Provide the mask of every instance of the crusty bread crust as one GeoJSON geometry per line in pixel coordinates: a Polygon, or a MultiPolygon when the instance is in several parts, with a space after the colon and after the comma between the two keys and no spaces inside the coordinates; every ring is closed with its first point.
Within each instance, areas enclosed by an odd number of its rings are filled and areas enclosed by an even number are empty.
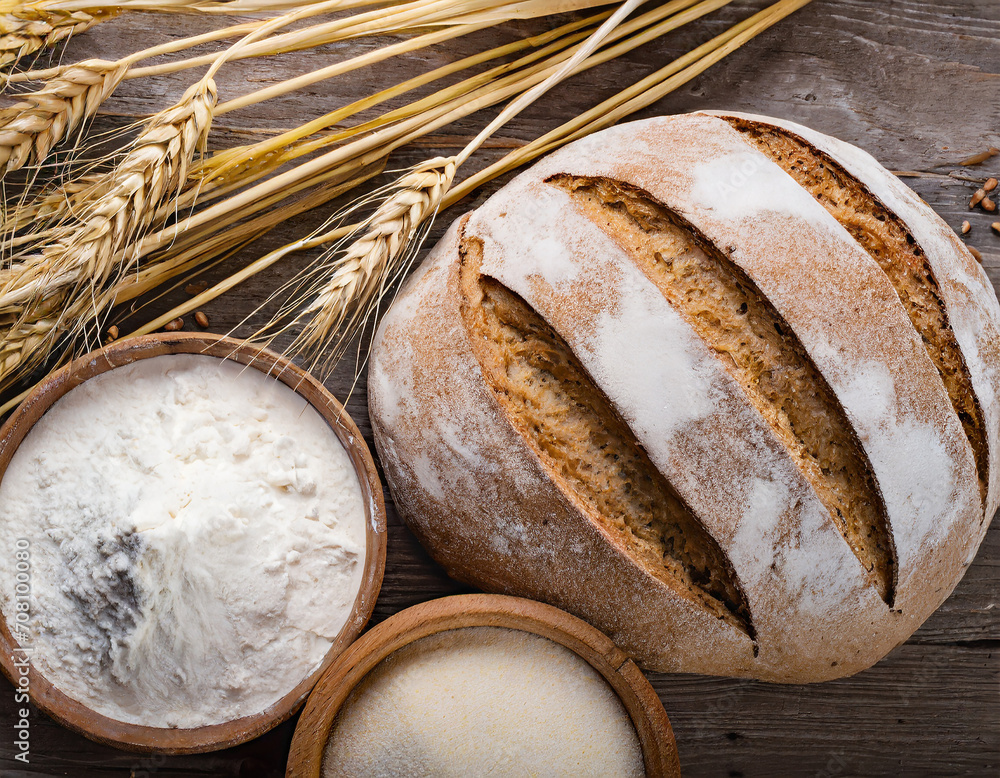
{"type": "MultiPolygon", "coordinates": [[[[1000,304],[984,269],[947,223],[897,177],[886,170],[872,157],[858,147],[792,122],[736,112],[718,112],[718,116],[730,116],[781,128],[798,136],[822,152],[832,157],[888,208],[901,217],[922,249],[933,271],[948,312],[951,328],[959,344],[970,372],[974,391],[984,414],[989,452],[989,482],[984,517],[991,518],[1000,506],[1000,394],[996,390],[1000,365],[1000,304]]],[[[988,524],[984,522],[982,529],[984,534],[988,524]]]]}
{"type": "Polygon", "coordinates": [[[656,666],[711,674],[719,658],[748,674],[753,662],[753,643],[746,634],[723,625],[705,610],[685,606],[688,600],[636,565],[571,495],[561,490],[514,429],[483,381],[461,316],[458,265],[459,232],[467,217],[461,218],[449,230],[399,296],[378,331],[369,374],[369,406],[375,438],[396,505],[421,542],[452,576],[487,590],[543,600],[585,617],[635,656],[655,657],[656,666]],[[673,647],[661,641],[663,633],[710,636],[700,647],[673,647]],[[589,602],[580,608],[581,592],[589,602]]]}
{"type": "MultiPolygon", "coordinates": [[[[864,670],[909,636],[953,590],[980,543],[986,524],[972,449],[935,367],[884,272],[839,223],[786,173],[719,117],[696,114],[625,124],[574,143],[522,174],[475,212],[455,223],[405,288],[381,325],[372,355],[368,397],[375,438],[396,503],[421,541],[450,574],[484,588],[546,600],[589,620],[648,668],[797,682],[821,681],[864,670]],[[636,187],[698,231],[765,295],[834,392],[856,433],[883,499],[896,559],[895,586],[887,603],[770,421],[756,408],[720,357],[668,301],[616,236],[587,216],[569,191],[548,181],[558,175],[609,179],[636,187]],[[574,488],[547,464],[540,448],[484,378],[462,310],[462,240],[482,246],[480,272],[518,295],[559,335],[668,482],[724,551],[746,596],[753,628],[750,636],[645,569],[574,488]]],[[[892,175],[813,132],[807,140],[838,160],[906,221],[932,263],[988,426],[991,465],[988,504],[990,516],[997,502],[998,352],[980,333],[997,333],[1000,310],[959,243],[945,239],[930,208],[898,190],[892,175]]]]}

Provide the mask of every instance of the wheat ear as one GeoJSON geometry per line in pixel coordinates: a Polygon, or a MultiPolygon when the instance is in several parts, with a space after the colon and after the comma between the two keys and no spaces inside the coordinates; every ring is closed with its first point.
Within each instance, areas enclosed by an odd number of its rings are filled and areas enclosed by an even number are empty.
{"type": "Polygon", "coordinates": [[[113,170],[95,181],[82,208],[59,221],[33,251],[26,249],[18,254],[18,261],[0,272],[0,313],[9,323],[0,351],[15,347],[0,364],[0,390],[49,355],[62,337],[73,339],[84,334],[89,324],[114,302],[108,291],[141,257],[135,247],[162,206],[175,197],[186,180],[196,150],[204,152],[218,97],[214,76],[225,63],[256,40],[294,21],[307,11],[295,11],[267,22],[219,55],[203,78],[188,90],[178,103],[153,117],[113,170]],[[60,306],[56,321],[49,321],[55,304],[60,306]],[[45,324],[47,335],[31,326],[45,324]]]}
{"type": "Polygon", "coordinates": [[[92,13],[81,11],[62,11],[39,8],[21,8],[16,11],[0,14],[0,68],[15,66],[21,59],[47,47],[52,47],[73,35],[83,32],[113,14],[107,11],[92,13]]]}
{"type": "Polygon", "coordinates": [[[101,190],[81,209],[53,228],[54,237],[38,250],[24,257],[22,261],[0,272],[0,311],[15,319],[4,335],[0,365],[0,383],[5,383],[44,357],[62,334],[80,331],[102,289],[129,270],[134,259],[125,251],[147,227],[157,207],[173,195],[185,179],[194,153],[204,145],[217,96],[214,81],[208,77],[190,88],[179,103],[154,117],[123,157],[121,162],[93,187],[101,190]],[[59,316],[50,315],[58,300],[59,316]]]}
{"type": "MultiPolygon", "coordinates": [[[[45,343],[51,339],[56,326],[56,319],[52,317],[43,317],[31,322],[21,322],[6,333],[0,345],[0,376],[20,376],[34,368],[41,361],[33,357],[44,349],[45,343]]],[[[9,383],[2,381],[5,388],[9,383]]]]}
{"type": "Polygon", "coordinates": [[[53,147],[93,115],[123,79],[129,68],[123,63],[98,60],[89,60],[72,66],[37,91],[21,95],[18,103],[0,112],[0,176],[29,164],[41,164],[53,147]]]}
{"type": "Polygon", "coordinates": [[[643,0],[624,0],[617,10],[563,63],[549,76],[514,100],[482,131],[454,157],[429,160],[413,169],[392,185],[392,193],[363,225],[340,258],[332,266],[333,273],[296,320],[306,319],[305,325],[290,347],[290,352],[314,352],[313,367],[334,365],[339,356],[339,352],[355,334],[356,325],[365,323],[408,254],[419,227],[437,212],[454,179],[457,169],[500,127],[552,87],[573,72],[574,68],[590,56],[643,0]],[[325,358],[320,357],[323,350],[328,350],[325,358]]]}
{"type": "Polygon", "coordinates": [[[63,182],[56,187],[45,191],[33,199],[10,210],[3,224],[3,228],[8,234],[5,238],[6,247],[14,247],[34,239],[41,230],[78,212],[85,206],[87,198],[93,192],[98,191],[102,183],[102,175],[98,173],[88,173],[75,179],[63,182]],[[31,227],[31,232],[23,238],[13,236],[31,227]]]}
{"type": "Polygon", "coordinates": [[[393,185],[394,191],[360,227],[346,252],[333,264],[331,276],[302,314],[310,319],[298,338],[297,349],[304,350],[323,344],[340,330],[353,310],[364,305],[381,287],[387,274],[405,253],[410,238],[422,224],[435,214],[455,175],[456,167],[454,158],[435,158],[409,171],[393,185]]]}
{"type": "Polygon", "coordinates": [[[56,229],[57,237],[45,246],[17,274],[7,270],[7,283],[0,284],[0,309],[26,302],[34,295],[90,278],[101,284],[112,275],[114,257],[133,241],[147,226],[156,208],[167,196],[171,196],[186,178],[189,165],[197,149],[202,146],[210,126],[217,93],[213,79],[204,79],[189,89],[179,103],[155,116],[134,142],[117,166],[91,185],[91,197],[82,208],[68,216],[56,229]]]}

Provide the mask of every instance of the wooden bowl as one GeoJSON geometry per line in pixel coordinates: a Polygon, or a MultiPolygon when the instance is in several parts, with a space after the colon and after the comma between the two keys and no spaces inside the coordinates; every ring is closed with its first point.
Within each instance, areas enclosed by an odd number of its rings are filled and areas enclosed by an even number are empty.
{"type": "MultiPolygon", "coordinates": [[[[232,360],[272,375],[302,396],[327,422],[345,448],[358,476],[366,509],[366,557],[361,586],[349,618],[319,668],[278,701],[261,712],[224,723],[189,729],[160,728],[126,723],[103,716],[61,692],[33,667],[29,672],[30,697],[37,706],[55,720],[93,740],[128,750],[149,753],[179,754],[203,752],[226,748],[257,737],[294,715],[319,677],[360,633],[372,613],[383,578],[386,549],[386,521],[383,494],[373,459],[359,430],[338,401],[317,380],[278,355],[238,340],[210,334],[166,333],[119,341],[78,359],[54,373],[35,388],[0,429],[0,480],[7,468],[15,451],[34,425],[59,398],[88,379],[137,360],[172,354],[201,354],[232,360]]],[[[16,645],[5,617],[0,619],[0,665],[7,678],[17,685],[12,653],[16,645]]]]}
{"type": "Polygon", "coordinates": [[[398,649],[427,636],[450,630],[484,626],[516,629],[546,637],[568,648],[589,663],[613,688],[632,720],[642,749],[646,773],[649,778],[675,778],[681,775],[673,732],[662,703],[641,671],[607,636],[583,621],[555,607],[521,598],[486,593],[453,596],[422,603],[399,612],[372,629],[340,655],[312,691],[296,727],[285,778],[320,778],[323,757],[330,730],[341,707],[354,689],[373,668],[398,649]]]}

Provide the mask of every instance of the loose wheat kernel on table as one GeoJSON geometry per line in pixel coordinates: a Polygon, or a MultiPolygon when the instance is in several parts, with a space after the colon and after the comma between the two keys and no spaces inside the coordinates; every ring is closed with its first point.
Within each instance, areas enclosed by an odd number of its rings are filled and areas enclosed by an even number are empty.
{"type": "Polygon", "coordinates": [[[982,208],[988,212],[995,212],[997,207],[995,201],[988,197],[984,197],[981,203],[982,208]]]}
{"type": "Polygon", "coordinates": [[[997,187],[998,183],[998,179],[991,177],[984,183],[983,190],[988,193],[993,191],[997,187]]]}
{"type": "Polygon", "coordinates": [[[981,253],[977,249],[973,247],[969,246],[969,250],[977,261],[982,265],[983,259],[981,253]]]}
{"type": "Polygon", "coordinates": [[[965,219],[961,226],[961,234],[965,235],[969,233],[971,229],[971,225],[969,221],[965,219]]]}
{"type": "Polygon", "coordinates": [[[107,330],[106,336],[106,340],[109,342],[113,341],[117,339],[119,335],[119,328],[115,325],[111,325],[107,330]]]}
{"type": "Polygon", "coordinates": [[[969,206],[970,209],[975,208],[986,196],[985,190],[981,188],[974,193],[970,201],[969,206]]]}
{"type": "Polygon", "coordinates": [[[165,325],[163,329],[166,331],[177,331],[182,329],[184,325],[184,320],[181,318],[176,318],[165,325]]]}
{"type": "Polygon", "coordinates": [[[1000,235],[1000,222],[995,222],[991,224],[991,229],[992,227],[993,231],[1000,235]]]}
{"type": "Polygon", "coordinates": [[[985,151],[981,152],[961,161],[959,165],[966,166],[971,166],[980,164],[994,156],[1000,154],[1000,150],[995,147],[991,147],[985,151]]]}
{"type": "Polygon", "coordinates": [[[194,316],[196,322],[198,326],[204,329],[209,326],[209,319],[205,313],[201,311],[197,311],[194,316]]]}

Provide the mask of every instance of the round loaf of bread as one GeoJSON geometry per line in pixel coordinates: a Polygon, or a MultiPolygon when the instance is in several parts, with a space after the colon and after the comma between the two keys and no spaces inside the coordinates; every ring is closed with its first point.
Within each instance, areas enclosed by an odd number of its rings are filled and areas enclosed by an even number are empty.
{"type": "Polygon", "coordinates": [[[396,504],[419,539],[452,576],[485,589],[544,600],[588,619],[649,669],[751,677],[778,682],[813,682],[851,674],[872,665],[905,639],[948,597],[975,555],[1000,496],[1000,306],[983,270],[943,220],[864,151],[789,122],[747,115],[702,113],[623,124],[574,143],[543,160],[454,224],[397,298],[378,332],[368,379],[374,437],[396,504]]]}

